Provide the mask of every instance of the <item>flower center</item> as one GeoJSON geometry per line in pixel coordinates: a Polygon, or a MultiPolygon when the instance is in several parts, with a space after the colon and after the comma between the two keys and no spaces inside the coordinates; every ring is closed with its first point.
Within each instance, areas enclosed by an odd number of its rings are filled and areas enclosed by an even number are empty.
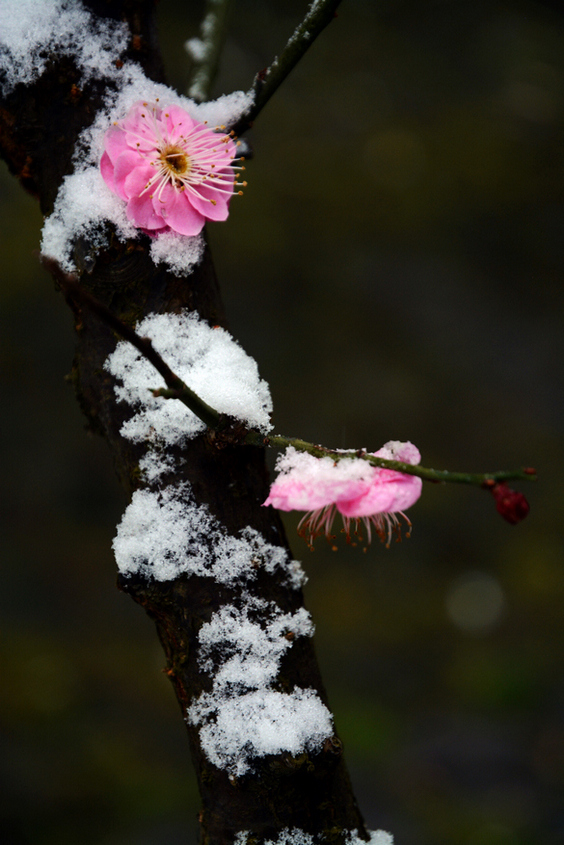
{"type": "Polygon", "coordinates": [[[167,146],[160,152],[159,159],[161,163],[170,173],[174,177],[184,177],[188,175],[192,168],[190,158],[182,147],[173,145],[175,146],[167,146]]]}

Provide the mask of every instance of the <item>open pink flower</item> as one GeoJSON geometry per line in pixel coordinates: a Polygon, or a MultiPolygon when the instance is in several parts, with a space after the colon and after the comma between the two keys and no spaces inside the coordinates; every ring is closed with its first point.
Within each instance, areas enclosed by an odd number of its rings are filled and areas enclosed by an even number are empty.
{"type": "MultiPolygon", "coordinates": [[[[401,537],[401,517],[412,526],[404,511],[416,502],[421,493],[422,483],[420,478],[390,469],[375,467],[365,461],[357,459],[342,459],[336,462],[329,457],[318,458],[290,447],[276,464],[281,473],[273,484],[268,499],[263,503],[285,511],[307,510],[297,529],[312,547],[314,538],[323,532],[332,540],[331,530],[337,511],[342,515],[347,542],[351,542],[351,530],[361,541],[360,524],[364,524],[369,544],[373,528],[382,541],[389,545],[394,531],[401,537]]],[[[409,442],[390,441],[373,455],[416,465],[420,460],[419,450],[409,442]]]]}
{"type": "Polygon", "coordinates": [[[104,140],[105,148],[100,164],[102,176],[111,190],[127,203],[127,217],[138,227],[151,234],[172,230],[184,235],[198,235],[207,220],[225,220],[229,212],[229,203],[236,185],[236,144],[230,135],[218,133],[191,118],[183,109],[174,105],[163,107],[156,103],[137,102],[122,121],[117,122],[106,132],[104,140]]]}

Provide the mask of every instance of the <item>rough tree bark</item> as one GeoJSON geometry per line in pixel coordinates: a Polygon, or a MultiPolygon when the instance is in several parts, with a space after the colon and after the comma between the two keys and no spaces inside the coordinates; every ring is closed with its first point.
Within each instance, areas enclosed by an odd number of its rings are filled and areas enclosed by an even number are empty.
{"type": "MultiPolygon", "coordinates": [[[[343,842],[348,831],[357,829],[362,838],[368,838],[352,793],[338,737],[332,737],[318,754],[293,757],[287,754],[256,759],[253,771],[236,780],[210,763],[200,749],[198,730],[187,724],[190,747],[202,797],[201,842],[211,845],[232,842],[238,830],[252,831],[254,843],[276,838],[283,828],[300,828],[314,835],[316,841],[343,842]]],[[[70,60],[52,55],[47,71],[33,85],[20,85],[3,101],[0,112],[0,140],[3,157],[24,188],[36,197],[44,214],[50,214],[63,177],[72,171],[72,153],[79,134],[94,118],[109,80],[97,79],[81,88],[79,74],[70,60]]],[[[226,323],[210,251],[191,275],[182,279],[151,263],[147,238],[124,244],[114,240],[110,248],[97,255],[92,272],[82,274],[81,283],[125,322],[133,324],[148,313],[177,312],[184,307],[196,311],[212,325],[226,323]]],[[[277,513],[261,506],[269,491],[263,451],[255,447],[217,446],[213,439],[202,434],[178,451],[174,482],[189,481],[198,504],[204,503],[233,536],[245,525],[258,530],[269,544],[286,546],[283,528],[277,513]]],[[[154,620],[167,660],[167,672],[174,686],[184,719],[187,706],[211,684],[198,665],[195,638],[201,626],[223,605],[236,599],[237,588],[220,587],[210,578],[186,576],[165,583],[135,576],[118,580],[120,588],[131,595],[154,620]]],[[[73,376],[79,402],[92,427],[105,437],[112,451],[118,475],[130,494],[140,485],[138,466],[144,450],[118,434],[129,409],[116,404],[112,379],[103,369],[103,363],[116,346],[116,335],[91,314],[72,306],[76,319],[77,345],[73,376]]],[[[95,14],[129,22],[130,33],[128,56],[141,64],[148,77],[163,82],[162,64],[156,41],[153,0],[91,0],[84,4],[95,14]]],[[[313,688],[326,701],[311,639],[300,636],[284,656],[279,677],[280,689],[313,688]]],[[[274,602],[286,613],[295,611],[303,604],[300,590],[289,590],[276,575],[261,571],[247,588],[257,597],[274,602]]]]}

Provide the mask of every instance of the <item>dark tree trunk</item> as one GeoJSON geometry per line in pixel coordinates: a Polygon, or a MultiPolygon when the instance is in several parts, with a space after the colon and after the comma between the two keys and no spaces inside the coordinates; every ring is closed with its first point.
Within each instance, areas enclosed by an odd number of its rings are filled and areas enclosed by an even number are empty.
{"type": "MultiPolygon", "coordinates": [[[[314,835],[317,841],[343,842],[348,831],[357,829],[362,837],[367,836],[352,794],[338,738],[329,738],[320,752],[296,757],[286,754],[255,759],[252,771],[236,779],[212,765],[201,750],[198,730],[188,724],[189,742],[202,796],[202,842],[214,845],[232,842],[237,831],[249,830],[255,843],[274,838],[284,828],[300,828],[314,835]]],[[[79,134],[94,119],[108,80],[98,79],[80,88],[79,74],[69,59],[53,57],[47,70],[33,85],[20,85],[3,101],[0,113],[0,142],[4,159],[26,189],[36,196],[45,215],[51,212],[63,176],[72,171],[72,153],[79,134]]],[[[182,279],[154,265],[150,259],[148,237],[126,244],[114,240],[111,247],[97,255],[93,271],[82,276],[81,283],[129,325],[150,313],[177,312],[184,308],[196,311],[211,324],[225,325],[225,318],[209,249],[195,271],[182,279]]],[[[179,449],[175,483],[189,481],[197,503],[205,503],[230,534],[236,536],[241,528],[251,525],[273,546],[287,545],[277,512],[260,506],[269,492],[263,451],[255,447],[228,446],[220,449],[212,439],[203,434],[179,449]]],[[[185,721],[187,706],[210,687],[210,680],[198,665],[197,632],[221,606],[241,598],[238,587],[221,587],[211,578],[184,575],[175,581],[157,581],[136,576],[119,578],[119,587],[132,596],[154,620],[167,658],[167,672],[173,682],[185,721]]],[[[130,409],[116,403],[113,379],[103,369],[104,360],[116,348],[116,335],[93,315],[73,306],[76,320],[77,347],[73,373],[78,400],[92,427],[101,433],[110,444],[119,478],[131,494],[140,484],[138,466],[144,449],[125,440],[118,432],[130,409]]],[[[92,1],[85,4],[96,14],[128,20],[131,31],[129,58],[136,59],[152,79],[162,79],[162,65],[154,34],[154,2],[125,0],[92,1]]],[[[326,700],[310,638],[300,636],[285,653],[277,680],[279,689],[313,688],[326,700]]],[[[245,587],[255,596],[276,604],[285,613],[296,611],[302,604],[301,590],[289,590],[277,575],[263,570],[245,587]]]]}

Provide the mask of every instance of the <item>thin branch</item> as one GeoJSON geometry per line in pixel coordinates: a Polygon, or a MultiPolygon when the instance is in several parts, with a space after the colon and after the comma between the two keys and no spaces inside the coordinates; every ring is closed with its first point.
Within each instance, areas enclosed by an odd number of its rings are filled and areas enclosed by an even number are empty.
{"type": "Polygon", "coordinates": [[[227,24],[232,0],[206,0],[205,10],[200,29],[200,37],[188,40],[185,44],[185,48],[193,60],[194,65],[188,89],[188,96],[200,103],[209,99],[211,89],[217,73],[220,58],[227,31],[227,24]]]}
{"type": "Polygon", "coordinates": [[[238,136],[246,131],[284,80],[310,47],[318,36],[335,17],[340,0],[313,0],[304,19],[291,36],[280,56],[275,58],[270,66],[256,75],[250,92],[253,96],[253,103],[250,108],[232,128],[238,136]]]}
{"type": "Polygon", "coordinates": [[[206,403],[173,372],[153,346],[150,338],[142,337],[132,328],[118,318],[103,304],[81,286],[76,275],[66,273],[55,259],[41,254],[40,259],[42,264],[54,277],[67,297],[80,306],[85,307],[97,316],[117,334],[132,344],[151,363],[164,379],[169,389],[170,395],[180,400],[210,428],[216,428],[221,424],[220,413],[206,403]]]}
{"type": "Polygon", "coordinates": [[[293,446],[296,450],[306,452],[316,457],[330,457],[336,462],[345,458],[362,459],[375,466],[393,470],[419,477],[427,481],[438,483],[443,482],[460,483],[489,488],[498,483],[511,480],[536,481],[536,470],[528,467],[509,471],[500,471],[488,473],[471,473],[453,472],[446,470],[439,470],[378,457],[367,453],[363,450],[333,450],[296,438],[292,438],[281,435],[273,435],[265,436],[253,431],[249,431],[245,439],[245,443],[283,448],[293,446]]]}
{"type": "MultiPolygon", "coordinates": [[[[209,428],[215,431],[225,428],[226,418],[205,402],[173,372],[153,346],[149,338],[140,337],[137,332],[114,315],[107,307],[97,300],[80,285],[76,276],[64,272],[56,260],[47,256],[40,256],[41,263],[54,277],[67,296],[77,304],[88,308],[119,335],[131,343],[152,364],[165,380],[167,388],[152,389],[153,395],[181,401],[209,428]]],[[[335,462],[348,458],[365,460],[375,466],[393,470],[434,482],[460,483],[489,488],[509,480],[536,481],[536,470],[527,467],[514,470],[489,473],[465,473],[434,469],[378,457],[367,453],[363,450],[333,450],[299,439],[274,434],[266,436],[253,429],[241,432],[240,426],[234,428],[232,434],[233,442],[264,447],[285,448],[290,446],[318,457],[331,457],[335,462]]],[[[226,429],[223,440],[229,441],[230,431],[226,429]]]]}

